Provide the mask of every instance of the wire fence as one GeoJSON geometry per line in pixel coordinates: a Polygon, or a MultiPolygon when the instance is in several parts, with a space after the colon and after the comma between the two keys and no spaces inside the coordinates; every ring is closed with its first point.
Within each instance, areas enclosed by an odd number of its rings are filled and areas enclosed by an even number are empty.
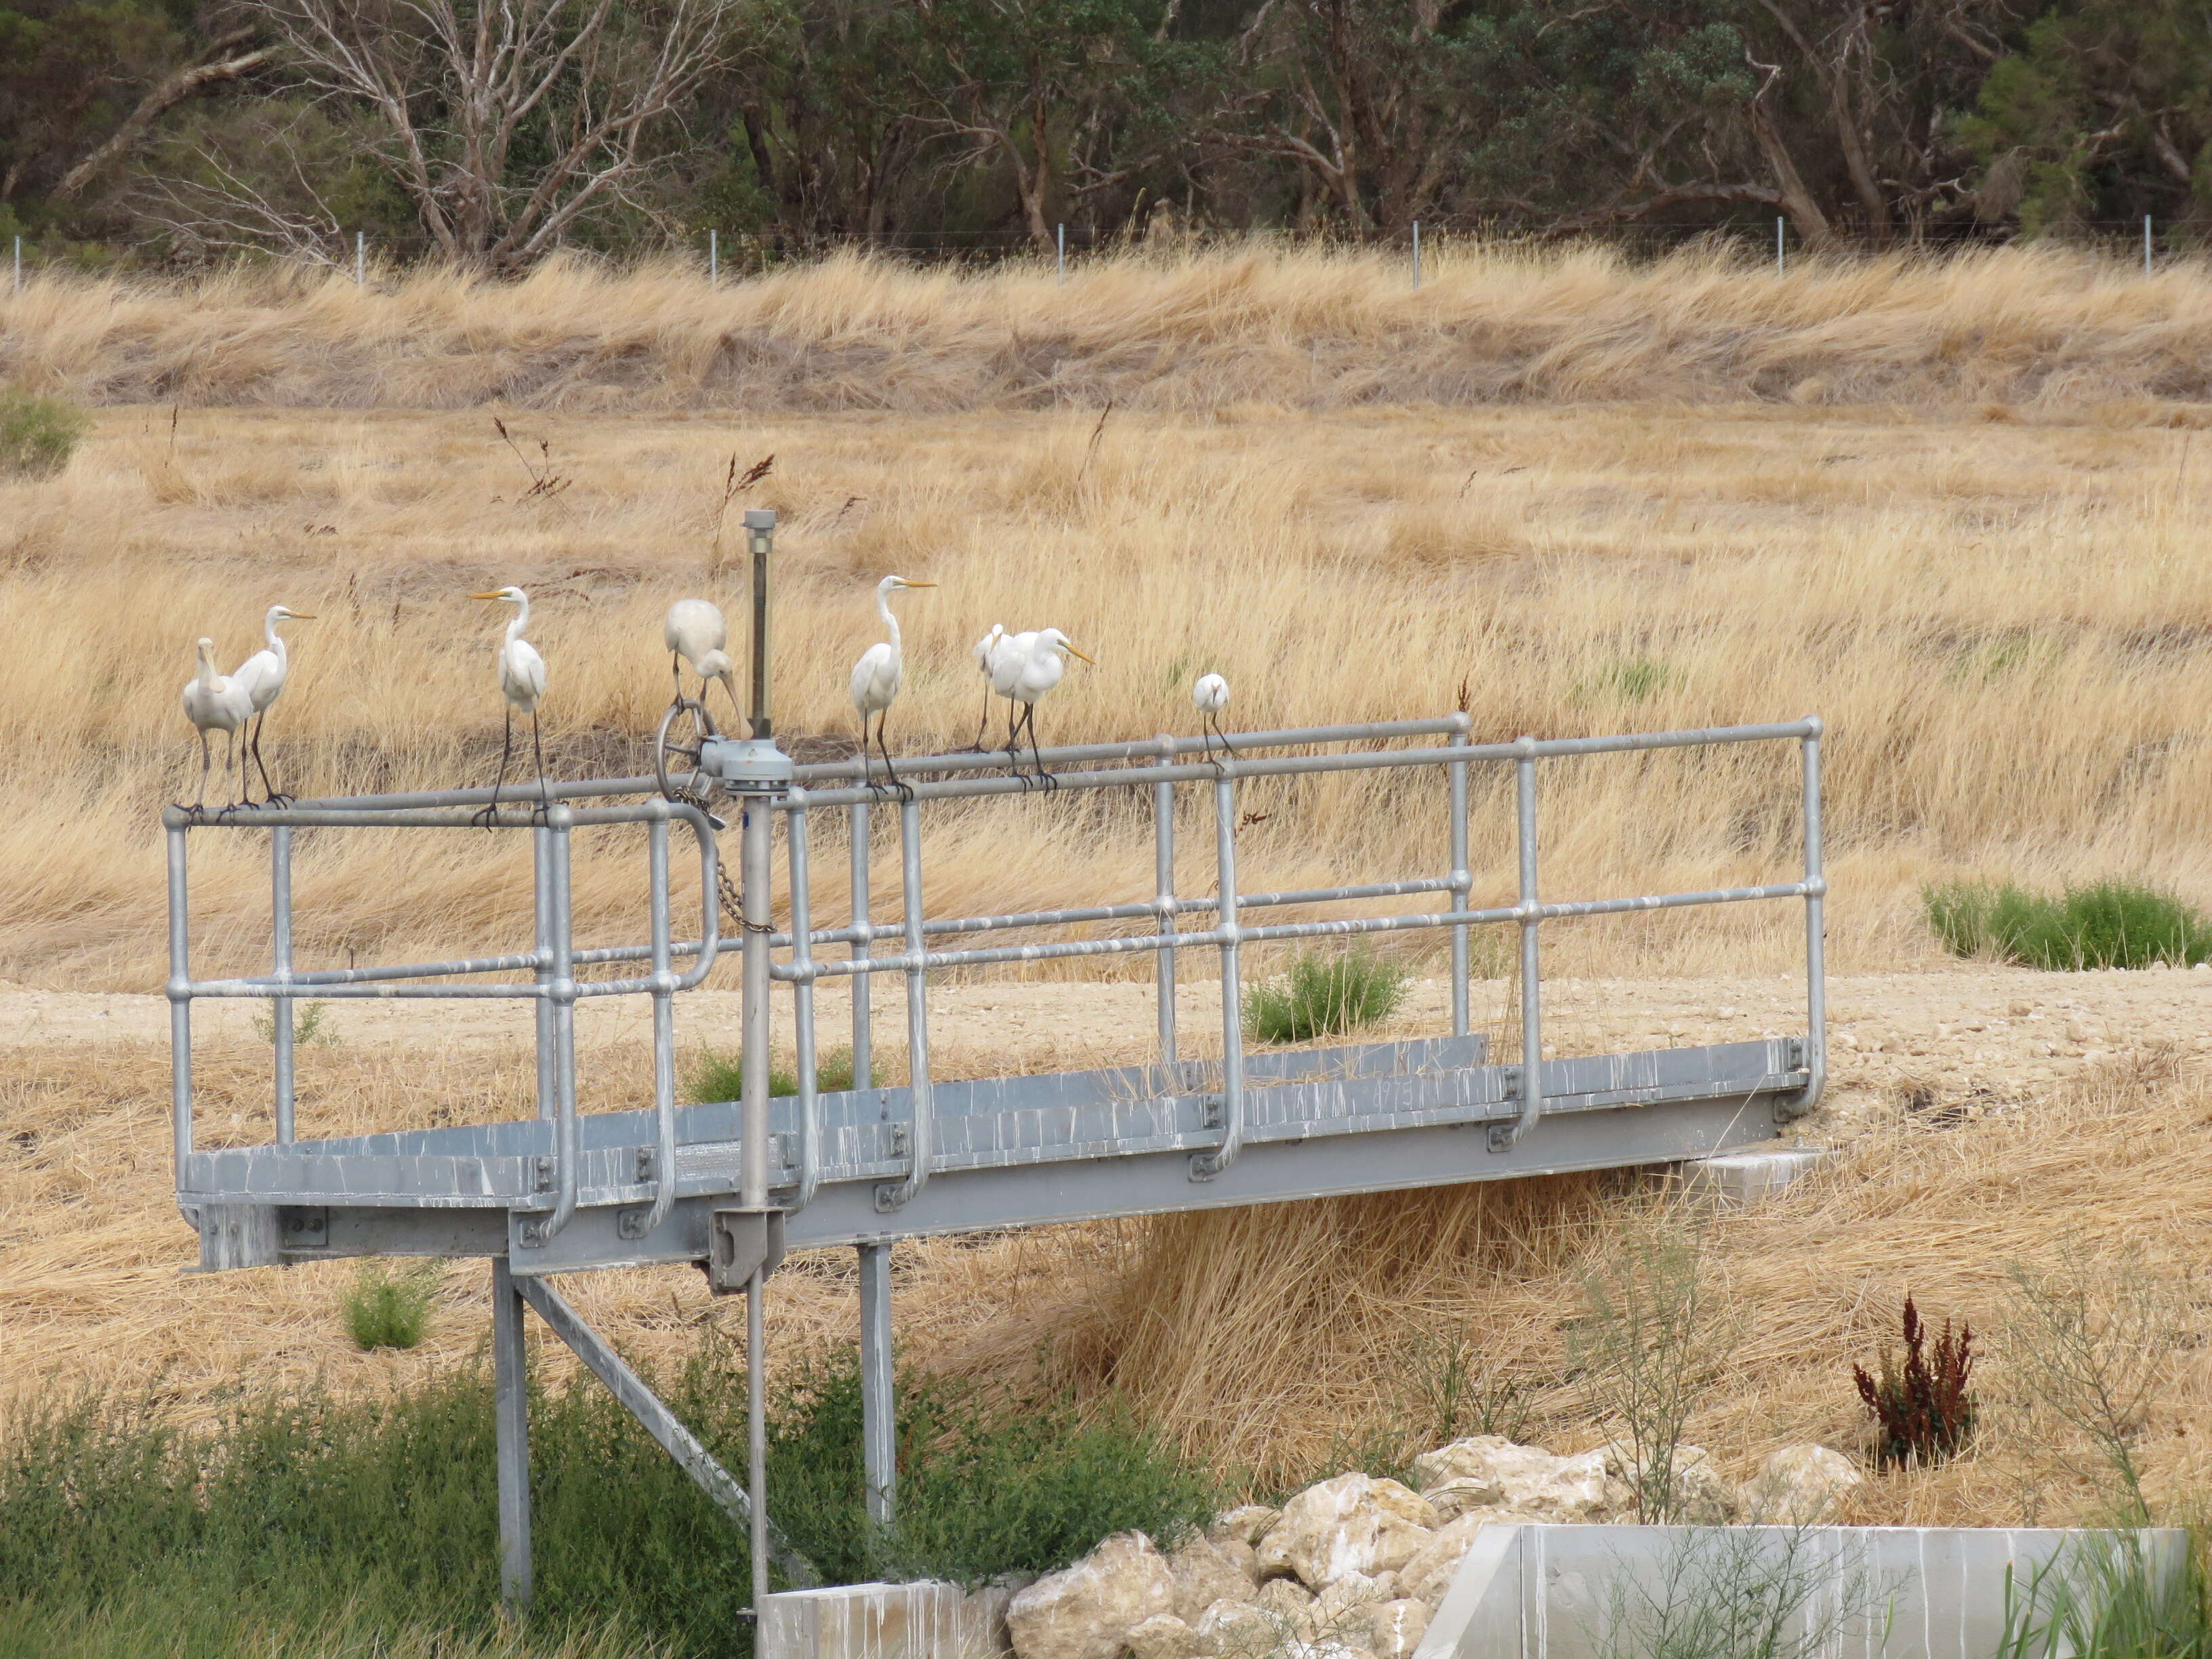
{"type": "MultiPolygon", "coordinates": [[[[2160,266],[2201,258],[2206,248],[2201,226],[2143,216],[2140,220],[2078,222],[2028,234],[2011,226],[1946,226],[1878,240],[1842,233],[1808,241],[1780,216],[1768,227],[1739,219],[1559,227],[1413,222],[1405,227],[1228,229],[1188,227],[1163,234],[1060,224],[1044,239],[1027,232],[957,229],[727,230],[708,226],[690,236],[563,243],[559,253],[621,264],[675,259],[696,264],[709,283],[738,280],[838,253],[861,253],[919,264],[1046,264],[1062,279],[1085,259],[1140,253],[1240,250],[1396,252],[1414,289],[1455,252],[1600,246],[1633,258],[1656,258],[1691,250],[1723,251],[1784,272],[1809,259],[1829,264],[1909,256],[1939,258],[2012,246],[2067,248],[2154,274],[2160,266]]],[[[187,275],[240,263],[292,264],[349,276],[358,284],[453,262],[451,254],[429,237],[356,231],[276,248],[186,249],[170,240],[120,241],[13,237],[9,292],[18,295],[41,273],[187,275]]]]}

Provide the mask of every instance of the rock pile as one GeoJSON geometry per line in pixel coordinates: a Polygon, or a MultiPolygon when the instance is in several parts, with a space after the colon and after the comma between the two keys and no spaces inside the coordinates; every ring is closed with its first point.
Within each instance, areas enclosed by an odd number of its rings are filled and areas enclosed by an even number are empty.
{"type": "MultiPolygon", "coordinates": [[[[1230,1510],[1166,1553],[1141,1532],[1115,1535],[1071,1566],[1024,1588],[1009,1604],[1006,1621],[1018,1659],[1408,1659],[1482,1528],[1493,1523],[1625,1522],[1635,1520],[1639,1466],[1617,1447],[1563,1456],[1493,1436],[1476,1436],[1414,1459],[1418,1492],[1397,1481],[1352,1472],[1307,1486],[1278,1510],[1250,1505],[1230,1510]]],[[[1844,1491],[1863,1480],[1848,1459],[1821,1446],[1795,1446],[1775,1454],[1750,1481],[1731,1485],[1700,1447],[1678,1447],[1672,1472],[1675,1513],[1689,1522],[1808,1524],[1824,1516],[1844,1491]]]]}

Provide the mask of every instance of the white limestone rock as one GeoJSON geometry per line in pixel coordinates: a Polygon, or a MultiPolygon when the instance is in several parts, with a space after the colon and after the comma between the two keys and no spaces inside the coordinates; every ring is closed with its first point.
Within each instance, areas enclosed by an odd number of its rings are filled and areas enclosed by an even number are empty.
{"type": "Polygon", "coordinates": [[[1008,1605],[1006,1620],[1018,1659],[1115,1659],[1129,1631],[1150,1618],[1174,1613],[1175,1584],[1166,1560],[1143,1533],[1134,1532],[1111,1536],[1066,1570],[1046,1577],[1017,1594],[1008,1605]]]}
{"type": "Polygon", "coordinates": [[[1207,1607],[1220,1600],[1252,1600],[1256,1586],[1249,1565],[1256,1561],[1250,1547],[1232,1539],[1229,1546],[1218,1544],[1202,1535],[1194,1535],[1185,1540],[1166,1559],[1174,1586],[1174,1613],[1187,1623],[1194,1623],[1207,1607]],[[1232,1549],[1243,1553],[1241,1561],[1232,1549]]]}
{"type": "Polygon", "coordinates": [[[1618,1475],[1607,1449],[1562,1457],[1494,1436],[1477,1436],[1456,1442],[1414,1459],[1415,1471],[1440,1519],[1486,1509],[1510,1510],[1520,1519],[1534,1522],[1587,1522],[1607,1521],[1633,1508],[1633,1492],[1618,1475]]]}
{"type": "Polygon", "coordinates": [[[1247,1504],[1225,1510],[1218,1515],[1207,1529],[1206,1537],[1218,1543],[1236,1540],[1248,1546],[1256,1546],[1279,1517],[1281,1511],[1273,1507],[1257,1504],[1247,1504]]]}
{"type": "MultiPolygon", "coordinates": [[[[1724,1477],[1705,1449],[1686,1442],[1675,1447],[1670,1470],[1673,1501],[1668,1520],[1679,1524],[1719,1525],[1735,1520],[1739,1506],[1738,1487],[1724,1477]]],[[[1630,1503],[1620,1518],[1634,1519],[1633,1494],[1641,1481],[1641,1464],[1629,1449],[1617,1446],[1607,1449],[1608,1468],[1630,1491],[1630,1503]]]]}
{"type": "Polygon", "coordinates": [[[1369,1575],[1402,1567],[1425,1544],[1440,1519],[1432,1504],[1396,1481],[1352,1472],[1316,1484],[1291,1498],[1259,1545],[1258,1559],[1263,1574],[1293,1573],[1309,1587],[1317,1587],[1354,1572],[1369,1575]]]}
{"type": "Polygon", "coordinates": [[[1456,1517],[1434,1533],[1431,1541],[1407,1564],[1397,1577],[1400,1595],[1417,1600],[1433,1611],[1440,1604],[1462,1562],[1483,1526],[1515,1518],[1510,1512],[1492,1508],[1473,1510],[1456,1517]]]}
{"type": "Polygon", "coordinates": [[[1365,1621],[1368,1633],[1367,1648],[1376,1659],[1411,1659],[1425,1632],[1432,1616],[1431,1608],[1420,1600],[1407,1597],[1384,1601],[1365,1608],[1365,1621]]]}
{"type": "Polygon", "coordinates": [[[1122,1637],[1122,1645],[1130,1659],[1194,1659],[1200,1650],[1197,1633],[1189,1623],[1171,1614],[1156,1614],[1139,1622],[1122,1637]]]}
{"type": "Polygon", "coordinates": [[[1786,1447],[1770,1455],[1758,1475],[1738,1489],[1741,1510],[1745,1520],[1763,1524],[1802,1526],[1833,1520],[1833,1512],[1846,1492],[1864,1483],[1866,1477],[1848,1457],[1827,1447],[1808,1443],[1786,1447]]]}

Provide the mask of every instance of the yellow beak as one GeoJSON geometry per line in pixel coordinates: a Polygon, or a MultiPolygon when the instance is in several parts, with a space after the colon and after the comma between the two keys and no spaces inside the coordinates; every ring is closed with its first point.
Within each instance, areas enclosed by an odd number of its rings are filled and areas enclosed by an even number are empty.
{"type": "Polygon", "coordinates": [[[1065,647],[1070,653],[1086,662],[1096,665],[1096,660],[1070,644],[1065,647]]]}
{"type": "Polygon", "coordinates": [[[289,620],[313,620],[318,618],[313,613],[289,613],[289,620]]]}
{"type": "Polygon", "coordinates": [[[909,589],[926,588],[931,588],[939,585],[931,581],[908,581],[903,585],[909,589]]]}
{"type": "Polygon", "coordinates": [[[495,600],[505,598],[504,594],[499,592],[476,592],[467,596],[473,599],[481,600],[495,600]]]}

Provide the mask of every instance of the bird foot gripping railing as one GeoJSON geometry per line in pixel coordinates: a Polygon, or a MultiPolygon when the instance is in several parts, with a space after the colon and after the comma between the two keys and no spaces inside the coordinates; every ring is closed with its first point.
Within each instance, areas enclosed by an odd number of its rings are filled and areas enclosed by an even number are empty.
{"type": "Polygon", "coordinates": [[[304,828],[467,829],[488,823],[483,789],[289,803],[218,816],[167,812],[177,1194],[212,1268],[394,1249],[494,1258],[502,1528],[510,1596],[528,1595],[519,1310],[533,1304],[711,1494],[753,1526],[757,1591],[774,1550],[763,1506],[763,1285],[785,1245],[852,1243],[860,1249],[865,1458],[871,1511],[888,1522],[893,1491],[889,1245],[896,1237],[1684,1158],[1747,1139],[1743,1108],[1769,1098],[1779,1120],[1811,1109],[1825,1080],[1820,720],[1620,736],[1475,744],[1462,713],[1432,719],[1045,749],[1054,792],[1138,792],[1150,808],[1156,863],[1152,895],[1048,911],[931,917],[924,902],[924,808],[1030,792],[998,755],[906,759],[897,787],[861,783],[860,761],[795,767],[769,737],[721,738],[701,719],[653,776],[541,786],[547,805],[490,814],[491,827],[531,832],[537,880],[531,951],[427,963],[301,970],[292,959],[291,832],[304,828]],[[1770,742],[1800,745],[1804,862],[1799,879],[1735,889],[1548,902],[1540,895],[1539,768],[1554,758],[1770,742]],[[1651,1054],[1545,1060],[1540,928],[1554,920],[1777,899],[1805,906],[1806,1036],[1651,1054]],[[316,999],[522,999],[536,1009],[538,1122],[301,1143],[295,1134],[293,1002],[316,999]],[[1153,957],[1158,1062],[1119,1072],[936,1085],[931,1074],[931,971],[1129,954],[1153,957]],[[702,1262],[717,1289],[748,1291],[748,1389],[754,1412],[750,1500],[551,1291],[547,1273],[655,1261],[702,1262]],[[1243,952],[1255,944],[1421,930],[1449,934],[1452,1038],[1284,1057],[1247,1057],[1240,984],[1243,952]],[[1374,771],[1442,776],[1449,868],[1299,891],[1243,892],[1237,874],[1241,788],[1251,779],[1374,771]],[[193,1149],[191,1008],[204,997],[266,999],[274,1005],[276,1146],[202,1154],[193,1149]],[[740,1107],[675,1105],[674,996],[704,980],[721,950],[714,801],[730,799],[739,819],[743,1048],[740,1107]],[[187,848],[192,830],[270,830],[273,937],[270,973],[201,981],[191,975],[187,848]],[[651,935],[645,944],[577,949],[573,934],[570,843],[579,827],[646,825],[651,935]],[[653,1000],[653,1108],[580,1118],[574,1021],[579,1000],[635,994],[653,1000]],[[1489,1066],[1469,1024],[1470,929],[1495,924],[1518,933],[1519,1061],[1489,1066]],[[1518,890],[1512,904],[1475,907],[1468,837],[1473,768],[1513,769],[1518,890]],[[1215,951],[1221,985],[1218,1060],[1186,1060],[1177,1034],[1177,952],[1215,951]],[[847,815],[852,920],[817,928],[810,857],[817,814],[847,815]],[[869,982],[885,973],[904,982],[908,1083],[874,1088],[869,982]],[[815,988],[851,977],[852,1090],[820,1091],[815,988]],[[1209,893],[1176,890],[1177,793],[1189,787],[1210,799],[1214,869],[1209,893]],[[878,922],[870,907],[872,813],[894,801],[899,823],[900,920],[878,922]],[[701,936],[672,938],[668,836],[675,823],[690,827],[700,857],[701,936]],[[769,1003],[777,984],[793,998],[797,1098],[770,1107],[769,1003]],[[1254,922],[1254,915],[1427,894],[1443,903],[1421,912],[1254,922]],[[787,860],[787,931],[773,926],[774,829],[781,819],[787,860]],[[1091,924],[1139,924],[1145,931],[1103,938],[1041,937],[1091,924]],[[645,963],[645,975],[593,980],[580,969],[645,963]],[[1024,942],[961,945],[964,937],[1019,933],[1024,942]]]}

